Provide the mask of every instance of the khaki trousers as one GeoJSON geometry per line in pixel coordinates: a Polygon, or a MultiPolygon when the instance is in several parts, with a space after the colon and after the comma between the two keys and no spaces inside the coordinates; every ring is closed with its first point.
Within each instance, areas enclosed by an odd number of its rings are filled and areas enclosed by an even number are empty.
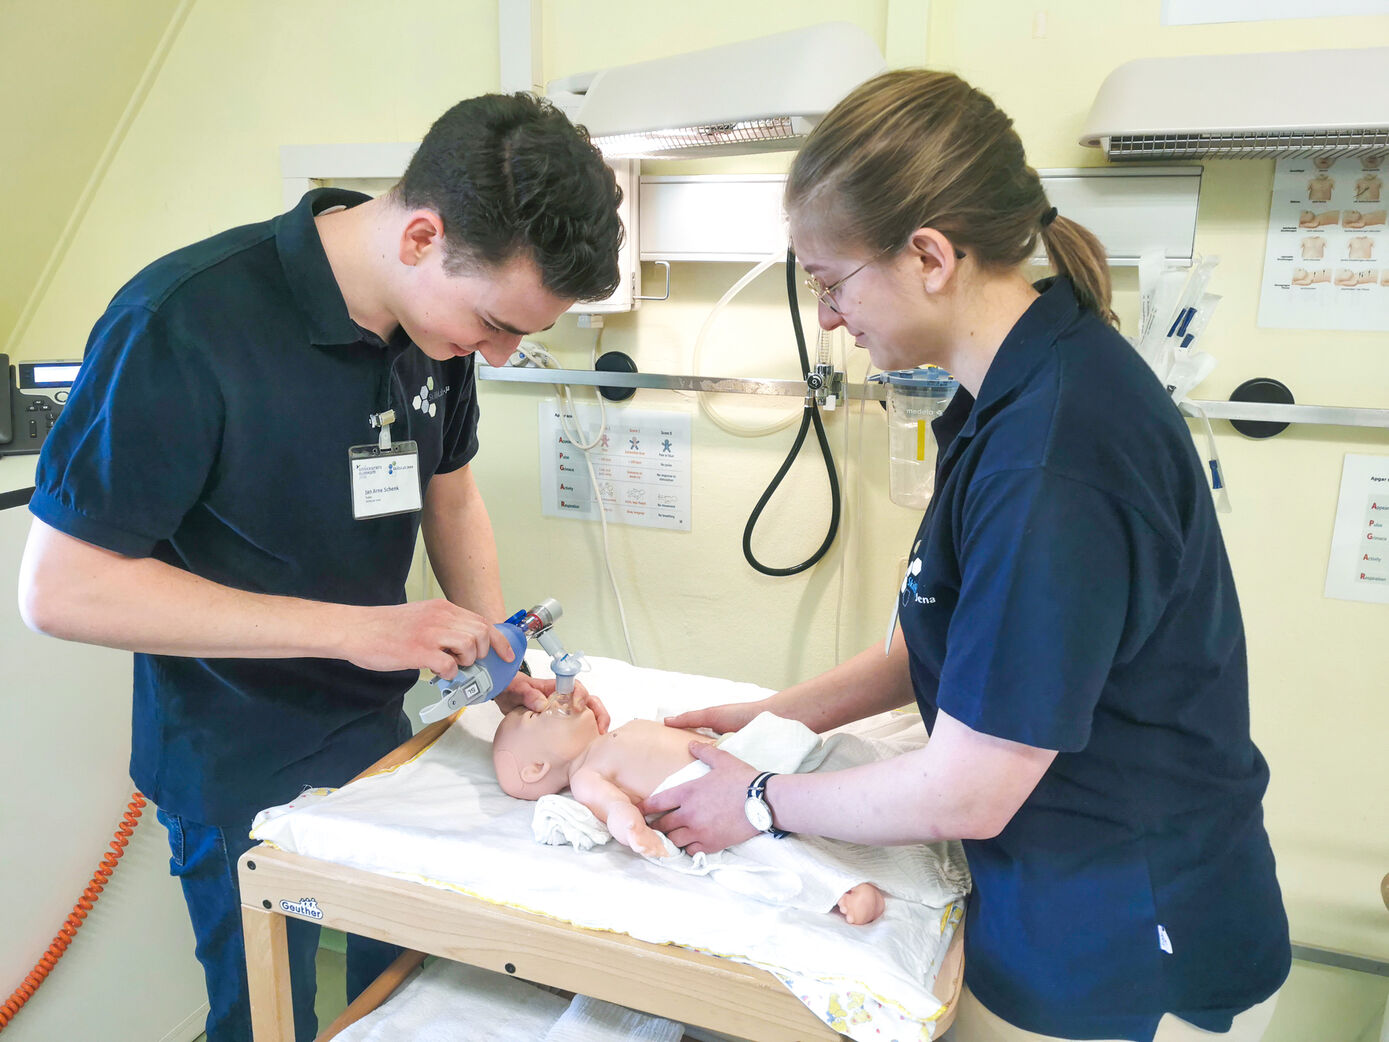
{"type": "MultiPolygon", "coordinates": [[[[942,1042],[1073,1042],[1069,1040],[1034,1033],[1010,1025],[983,1006],[966,986],[962,992],[959,1009],[951,1028],[942,1038],[942,1042]]],[[[1202,1030],[1168,1013],[1160,1022],[1153,1042],[1260,1042],[1272,1018],[1278,992],[1268,999],[1236,1016],[1229,1031],[1220,1033],[1202,1030]]]]}

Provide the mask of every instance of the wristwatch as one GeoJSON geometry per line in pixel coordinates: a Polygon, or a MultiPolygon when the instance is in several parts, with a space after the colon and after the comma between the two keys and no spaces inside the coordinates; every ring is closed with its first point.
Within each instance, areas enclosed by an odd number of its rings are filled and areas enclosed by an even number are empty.
{"type": "Polygon", "coordinates": [[[776,775],[772,772],[763,772],[756,777],[748,787],[744,808],[745,815],[750,824],[760,832],[765,833],[777,839],[783,838],[789,833],[774,827],[772,811],[765,799],[765,789],[769,780],[776,775]]]}

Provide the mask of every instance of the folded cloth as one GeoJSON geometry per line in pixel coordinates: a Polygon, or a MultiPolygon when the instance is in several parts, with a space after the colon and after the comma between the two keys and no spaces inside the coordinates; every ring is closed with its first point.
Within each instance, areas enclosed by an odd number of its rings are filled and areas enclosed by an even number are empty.
{"type": "Polygon", "coordinates": [[[586,996],[575,996],[569,1006],[550,1030],[543,1038],[543,1042],[680,1042],[686,1027],[677,1022],[628,1009],[618,1005],[586,996]]]}
{"type": "Polygon", "coordinates": [[[537,799],[532,821],[532,832],[537,842],[548,845],[571,845],[582,852],[606,843],[612,838],[606,826],[585,806],[572,798],[555,794],[546,794],[537,799]]]}
{"type": "MultiPolygon", "coordinates": [[[[779,717],[764,711],[738,731],[722,735],[715,744],[758,770],[784,774],[796,772],[803,762],[820,744],[819,736],[800,722],[779,717]]],[[[651,795],[706,775],[711,768],[697,760],[666,778],[651,795]]]]}
{"type": "Polygon", "coordinates": [[[517,978],[442,959],[415,971],[387,1001],[337,1035],[337,1042],[398,1042],[404,1038],[416,1042],[528,1042],[545,1037],[567,1012],[567,999],[517,978]]]}

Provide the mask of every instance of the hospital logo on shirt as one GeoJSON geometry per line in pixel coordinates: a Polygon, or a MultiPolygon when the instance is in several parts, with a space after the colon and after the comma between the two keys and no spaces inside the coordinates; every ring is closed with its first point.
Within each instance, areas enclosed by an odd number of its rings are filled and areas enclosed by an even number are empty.
{"type": "Polygon", "coordinates": [[[918,557],[912,560],[903,580],[900,593],[901,602],[904,606],[913,603],[927,605],[936,603],[935,597],[922,594],[919,588],[919,577],[922,570],[922,560],[918,557]]]}
{"type": "Polygon", "coordinates": [[[413,409],[431,418],[437,414],[437,402],[447,394],[450,388],[446,386],[441,389],[436,389],[434,378],[430,376],[414,397],[411,404],[413,409]]]}

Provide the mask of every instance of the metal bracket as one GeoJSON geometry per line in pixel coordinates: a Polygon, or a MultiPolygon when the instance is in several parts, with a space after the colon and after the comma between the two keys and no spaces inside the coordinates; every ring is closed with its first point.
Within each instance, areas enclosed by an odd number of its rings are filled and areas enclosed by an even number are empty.
{"type": "Polygon", "coordinates": [[[633,296],[635,300],[665,300],[669,298],[670,294],[670,261],[659,260],[651,262],[664,268],[665,277],[664,294],[660,296],[637,295],[633,296]]]}

